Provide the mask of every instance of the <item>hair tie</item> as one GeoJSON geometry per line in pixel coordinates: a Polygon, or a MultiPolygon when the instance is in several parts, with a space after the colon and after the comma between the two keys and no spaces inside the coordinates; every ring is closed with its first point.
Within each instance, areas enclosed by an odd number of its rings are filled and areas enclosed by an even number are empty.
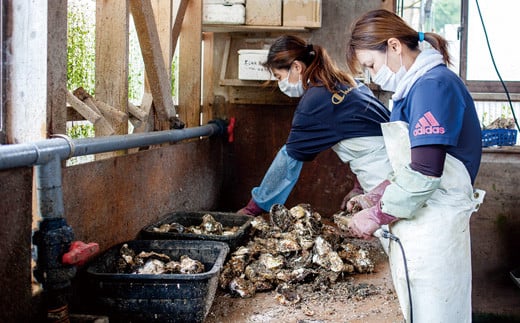
{"type": "Polygon", "coordinates": [[[419,42],[425,41],[423,40],[425,39],[424,36],[425,38],[424,32],[418,32],[419,42]]]}

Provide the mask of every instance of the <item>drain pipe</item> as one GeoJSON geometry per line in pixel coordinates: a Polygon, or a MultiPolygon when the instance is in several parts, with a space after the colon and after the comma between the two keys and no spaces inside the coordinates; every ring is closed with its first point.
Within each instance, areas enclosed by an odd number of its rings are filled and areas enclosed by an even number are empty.
{"type": "MultiPolygon", "coordinates": [[[[64,215],[63,193],[61,182],[61,161],[72,157],[146,146],[157,144],[170,143],[192,138],[196,138],[204,136],[227,135],[231,139],[232,135],[226,121],[220,120],[214,120],[203,126],[146,133],[79,139],[73,140],[66,136],[30,143],[6,145],[0,145],[0,169],[4,169],[27,166],[35,166],[36,182],[40,214],[42,218],[38,231],[34,232],[33,242],[38,252],[38,262],[34,273],[37,280],[42,283],[47,311],[47,321],[54,322],[69,322],[68,307],[68,292],[72,279],[76,273],[76,268],[74,264],[65,263],[62,258],[70,249],[74,236],[73,230],[66,222],[64,215]]],[[[80,259],[80,263],[86,259],[80,259]]]]}
{"type": "Polygon", "coordinates": [[[68,305],[67,297],[71,281],[76,273],[76,267],[72,265],[62,265],[62,255],[66,253],[73,240],[73,229],[65,222],[64,214],[63,194],[61,184],[61,162],[58,155],[54,155],[46,163],[35,167],[37,192],[39,203],[39,208],[42,219],[33,237],[33,242],[38,252],[38,261],[34,274],[36,279],[42,284],[45,307],[47,311],[47,322],[69,322],[68,305]]]}

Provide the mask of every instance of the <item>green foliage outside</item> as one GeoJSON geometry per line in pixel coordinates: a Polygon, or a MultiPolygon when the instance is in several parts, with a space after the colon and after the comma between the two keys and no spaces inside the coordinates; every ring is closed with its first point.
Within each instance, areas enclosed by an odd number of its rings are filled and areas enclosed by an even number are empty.
{"type": "MultiPolygon", "coordinates": [[[[68,7],[67,55],[67,90],[72,91],[79,87],[83,87],[90,95],[95,95],[95,26],[96,0],[68,0],[68,7]]],[[[144,88],[144,65],[137,35],[133,21],[130,15],[129,46],[128,89],[129,100],[138,105],[142,97],[144,88]]],[[[172,73],[172,96],[175,96],[175,61],[171,65],[172,73]]]]}
{"type": "Polygon", "coordinates": [[[94,127],[91,123],[84,121],[80,121],[82,122],[71,122],[71,126],[67,128],[67,136],[71,137],[73,139],[92,137],[94,137],[94,127]]]}
{"type": "Polygon", "coordinates": [[[72,91],[81,86],[88,92],[93,94],[95,89],[95,32],[94,28],[95,22],[95,0],[90,1],[69,1],[68,7],[67,54],[67,90],[72,91]]]}
{"type": "Polygon", "coordinates": [[[460,0],[434,0],[433,7],[432,16],[430,20],[426,22],[425,29],[423,30],[432,30],[438,32],[444,31],[444,25],[455,24],[460,24],[461,14],[461,4],[460,0]]]}

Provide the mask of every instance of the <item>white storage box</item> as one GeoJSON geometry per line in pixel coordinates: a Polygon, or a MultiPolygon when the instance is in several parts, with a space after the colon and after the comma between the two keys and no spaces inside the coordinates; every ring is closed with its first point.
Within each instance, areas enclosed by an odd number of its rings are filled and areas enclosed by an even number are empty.
{"type": "Polygon", "coordinates": [[[245,24],[245,0],[203,0],[203,15],[202,19],[204,24],[245,24]]]}
{"type": "Polygon", "coordinates": [[[238,50],[239,60],[238,58],[239,64],[238,78],[242,80],[273,80],[275,79],[267,68],[265,68],[262,64],[266,62],[268,53],[268,50],[240,49],[242,50],[238,50]]]}

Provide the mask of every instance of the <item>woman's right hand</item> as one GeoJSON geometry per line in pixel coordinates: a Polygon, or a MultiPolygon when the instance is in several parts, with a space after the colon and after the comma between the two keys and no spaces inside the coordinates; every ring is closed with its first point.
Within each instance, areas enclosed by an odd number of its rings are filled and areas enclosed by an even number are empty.
{"type": "Polygon", "coordinates": [[[355,213],[360,211],[374,206],[381,198],[386,188],[390,183],[390,181],[386,180],[377,185],[374,189],[367,193],[355,196],[346,201],[344,200],[342,204],[342,210],[345,210],[350,213],[355,213]]]}

